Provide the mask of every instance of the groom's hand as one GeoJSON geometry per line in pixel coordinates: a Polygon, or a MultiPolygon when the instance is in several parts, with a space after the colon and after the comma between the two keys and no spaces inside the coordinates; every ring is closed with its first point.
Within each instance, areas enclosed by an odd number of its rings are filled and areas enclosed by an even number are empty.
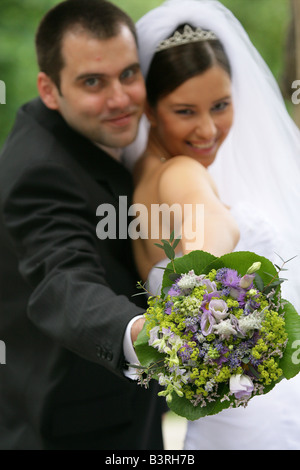
{"type": "Polygon", "coordinates": [[[131,338],[133,345],[136,340],[138,335],[142,329],[144,324],[145,320],[144,318],[139,318],[141,319],[136,320],[133,324],[131,328],[131,338]]]}

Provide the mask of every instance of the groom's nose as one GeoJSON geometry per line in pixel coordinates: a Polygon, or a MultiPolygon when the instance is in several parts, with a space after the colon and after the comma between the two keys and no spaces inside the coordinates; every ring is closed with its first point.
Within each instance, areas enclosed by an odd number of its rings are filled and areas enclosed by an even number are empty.
{"type": "Polygon", "coordinates": [[[119,80],[115,80],[110,86],[108,91],[107,102],[107,106],[111,109],[125,109],[130,103],[130,97],[128,93],[127,92],[126,88],[119,80]]]}

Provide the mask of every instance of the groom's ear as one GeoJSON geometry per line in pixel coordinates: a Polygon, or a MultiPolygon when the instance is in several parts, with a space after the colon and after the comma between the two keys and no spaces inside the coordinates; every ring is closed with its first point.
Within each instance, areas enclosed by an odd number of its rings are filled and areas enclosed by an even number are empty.
{"type": "Polygon", "coordinates": [[[151,125],[151,127],[156,127],[157,125],[157,121],[156,117],[155,108],[149,104],[148,100],[146,100],[145,107],[145,113],[151,125]]]}
{"type": "Polygon", "coordinates": [[[58,99],[59,95],[59,92],[56,86],[52,80],[47,74],[43,72],[39,72],[37,79],[37,86],[39,94],[42,100],[46,106],[50,109],[55,110],[59,110],[59,103],[58,99]]]}

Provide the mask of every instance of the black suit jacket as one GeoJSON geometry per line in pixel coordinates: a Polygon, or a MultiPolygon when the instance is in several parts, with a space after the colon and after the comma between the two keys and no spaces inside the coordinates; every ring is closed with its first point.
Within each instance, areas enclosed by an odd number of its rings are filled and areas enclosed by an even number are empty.
{"type": "Polygon", "coordinates": [[[39,98],[21,107],[15,125],[2,151],[0,158],[0,197],[1,201],[0,240],[0,339],[6,343],[6,365],[0,365],[0,449],[162,449],[160,419],[161,403],[157,397],[157,390],[146,390],[124,377],[123,335],[130,318],[144,312],[144,305],[136,306],[133,301],[142,300],[143,296],[131,297],[136,291],[137,274],[133,265],[130,238],[119,239],[117,226],[117,239],[106,238],[102,240],[96,236],[96,227],[99,220],[95,213],[99,204],[108,204],[115,208],[117,224],[119,196],[127,196],[130,205],[131,176],[122,165],[69,127],[58,113],[45,107],[39,98]]]}

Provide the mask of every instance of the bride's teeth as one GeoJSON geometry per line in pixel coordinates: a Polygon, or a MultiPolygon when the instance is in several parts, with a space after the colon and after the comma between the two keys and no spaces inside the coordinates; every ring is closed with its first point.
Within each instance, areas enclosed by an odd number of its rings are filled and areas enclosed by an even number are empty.
{"type": "Polygon", "coordinates": [[[209,148],[213,146],[213,143],[209,143],[211,144],[202,145],[198,144],[200,145],[196,144],[190,144],[194,147],[200,149],[205,149],[209,148]]]}

